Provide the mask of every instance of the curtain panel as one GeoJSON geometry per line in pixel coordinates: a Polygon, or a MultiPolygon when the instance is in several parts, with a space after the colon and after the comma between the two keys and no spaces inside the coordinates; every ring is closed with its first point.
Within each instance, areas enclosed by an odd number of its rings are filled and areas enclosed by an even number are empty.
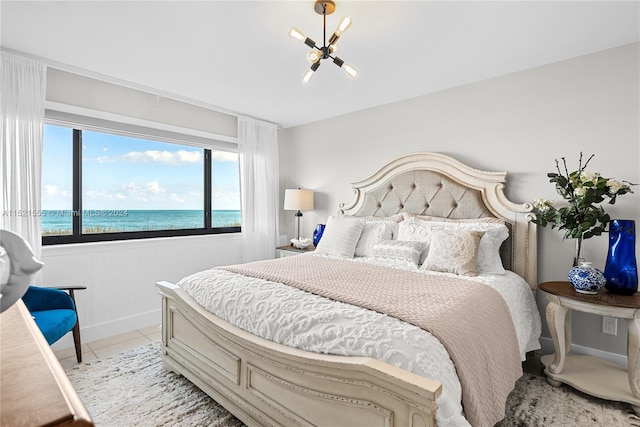
{"type": "Polygon", "coordinates": [[[242,197],[242,210],[243,258],[244,262],[273,258],[275,254],[278,232],[278,205],[279,177],[278,154],[278,137],[276,125],[244,117],[238,117],[238,150],[240,157],[240,181],[242,197]]]}
{"type": "Polygon", "coordinates": [[[0,145],[0,165],[1,195],[0,228],[12,231],[25,239],[30,245],[38,259],[41,254],[41,187],[43,139],[46,87],[46,66],[41,62],[7,52],[0,51],[0,115],[2,126],[0,145]]]}

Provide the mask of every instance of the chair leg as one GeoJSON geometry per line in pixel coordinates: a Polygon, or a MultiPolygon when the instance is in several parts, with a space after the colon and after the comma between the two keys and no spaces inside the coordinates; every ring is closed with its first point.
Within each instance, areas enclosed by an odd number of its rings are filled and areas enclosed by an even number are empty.
{"type": "Polygon", "coordinates": [[[77,360],[79,364],[80,363],[82,362],[82,351],[81,344],[80,331],[79,322],[78,320],[72,330],[77,360]]]}
{"type": "Polygon", "coordinates": [[[76,355],[78,363],[82,363],[82,353],[80,331],[79,322],[79,318],[77,314],[77,308],[75,299],[74,290],[69,288],[68,292],[74,304],[74,308],[76,312],[76,316],[77,318],[76,323],[72,330],[76,355]]]}

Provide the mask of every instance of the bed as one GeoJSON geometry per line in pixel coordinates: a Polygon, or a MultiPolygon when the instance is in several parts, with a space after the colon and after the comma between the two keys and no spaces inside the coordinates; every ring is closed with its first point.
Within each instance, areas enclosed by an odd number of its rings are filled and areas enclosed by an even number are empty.
{"type": "Polygon", "coordinates": [[[175,283],[157,282],[162,299],[162,347],[164,367],[183,375],[248,425],[406,426],[493,425],[497,415],[484,416],[491,400],[505,403],[489,394],[509,394],[526,352],[539,348],[540,322],[532,291],[536,288],[536,227],[531,221],[531,205],[511,203],[503,193],[507,172],[482,172],[440,153],[415,153],[393,160],[367,179],[353,183],[354,201],[340,206],[339,215],[331,217],[316,252],[277,260],[224,267],[197,273],[175,283]],[[490,245],[499,253],[499,267],[478,249],[472,261],[441,268],[437,261],[438,247],[446,247],[449,236],[459,234],[472,239],[477,250],[500,223],[508,232],[490,245]],[[362,245],[366,229],[386,230],[393,223],[391,237],[370,240],[346,257],[336,254],[335,236],[359,228],[357,242],[362,245]],[[435,298],[412,298],[411,302],[396,302],[399,293],[413,292],[432,289],[443,298],[426,309],[412,302],[431,304],[435,298]],[[462,346],[477,335],[479,342],[468,346],[490,346],[489,350],[457,351],[455,344],[441,344],[445,333],[462,346]],[[462,314],[448,308],[458,305],[458,293],[479,290],[487,302],[476,294],[459,296],[483,303],[468,304],[462,314]],[[376,311],[379,300],[396,303],[390,316],[376,311]],[[334,276],[357,274],[366,279],[333,283],[334,276]],[[460,323],[455,327],[434,324],[440,317],[460,323]],[[501,312],[507,321],[489,318],[484,311],[501,312]],[[350,287],[361,288],[357,297],[341,295],[350,287]],[[426,249],[420,233],[430,233],[430,247],[426,249]],[[379,281],[382,294],[370,290],[379,281]],[[430,282],[444,283],[448,293],[430,282]],[[420,321],[434,330],[426,333],[420,321]],[[415,270],[412,263],[430,268],[415,270]],[[463,369],[463,361],[474,368],[463,369]]]}

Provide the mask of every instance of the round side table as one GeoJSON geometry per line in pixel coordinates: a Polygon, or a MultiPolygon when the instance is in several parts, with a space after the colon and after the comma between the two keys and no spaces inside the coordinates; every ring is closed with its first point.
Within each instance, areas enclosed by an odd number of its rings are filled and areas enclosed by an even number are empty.
{"type": "Polygon", "coordinates": [[[545,282],[539,285],[539,289],[545,292],[549,303],[546,310],[546,317],[554,345],[554,355],[546,355],[541,358],[547,380],[551,385],[556,386],[565,383],[583,392],[603,399],[626,402],[632,405],[635,412],[640,415],[640,293],[630,296],[614,295],[602,288],[597,295],[589,295],[578,293],[569,282],[545,282]],[[626,319],[628,327],[628,368],[591,356],[578,355],[569,353],[571,342],[571,310],[626,319]]]}

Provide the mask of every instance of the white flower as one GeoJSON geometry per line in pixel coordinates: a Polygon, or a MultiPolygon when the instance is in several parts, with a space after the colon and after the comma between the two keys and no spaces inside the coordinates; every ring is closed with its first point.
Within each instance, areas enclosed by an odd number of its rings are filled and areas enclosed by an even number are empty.
{"type": "Polygon", "coordinates": [[[584,196],[585,195],[587,191],[586,188],[582,187],[579,187],[574,189],[574,195],[578,197],[584,196]]]}
{"type": "Polygon", "coordinates": [[[583,171],[580,175],[580,179],[582,183],[591,182],[595,183],[600,176],[601,176],[600,173],[596,172],[585,172],[583,171]]]}
{"type": "Polygon", "coordinates": [[[611,193],[615,194],[619,191],[628,187],[626,185],[618,180],[610,179],[606,182],[606,184],[610,189],[611,193]]]}
{"type": "Polygon", "coordinates": [[[533,202],[534,207],[541,211],[542,212],[546,212],[551,206],[552,208],[553,203],[551,200],[542,198],[535,198],[533,202]]]}

